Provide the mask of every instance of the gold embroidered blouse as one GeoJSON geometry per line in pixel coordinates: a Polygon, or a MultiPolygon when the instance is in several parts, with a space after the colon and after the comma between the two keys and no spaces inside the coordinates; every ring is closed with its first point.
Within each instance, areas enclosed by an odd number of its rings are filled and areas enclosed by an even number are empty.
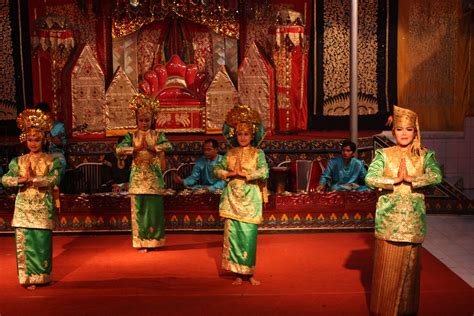
{"type": "Polygon", "coordinates": [[[120,155],[129,154],[133,155],[133,160],[131,168],[129,191],[132,194],[164,194],[164,183],[159,154],[162,151],[170,151],[172,146],[163,133],[153,130],[149,130],[145,132],[141,131],[126,134],[124,139],[117,147],[116,152],[120,155]],[[144,140],[147,148],[136,150],[143,142],[144,140]]]}
{"type": "Polygon", "coordinates": [[[5,187],[18,187],[19,189],[16,197],[14,214],[12,224],[13,227],[33,228],[42,229],[54,229],[54,206],[52,194],[52,186],[59,185],[61,169],[61,164],[59,160],[45,153],[33,154],[30,153],[13,159],[9,165],[9,172],[2,177],[2,182],[5,187]],[[32,182],[25,184],[18,184],[18,178],[26,176],[29,171],[32,182]]]}
{"type": "Polygon", "coordinates": [[[366,178],[366,183],[369,187],[389,191],[378,198],[375,222],[375,234],[377,238],[390,241],[419,243],[423,242],[426,232],[426,225],[424,195],[413,191],[415,189],[440,183],[442,179],[441,171],[432,150],[423,150],[421,156],[414,155],[398,146],[393,147],[377,150],[374,159],[369,168],[366,178]],[[405,158],[408,175],[414,179],[411,183],[402,182],[394,185],[394,180],[397,176],[400,163],[405,158]]]}
{"type": "Polygon", "coordinates": [[[220,216],[245,222],[257,224],[261,222],[262,216],[262,201],[266,201],[266,186],[264,185],[269,173],[265,155],[263,151],[254,147],[249,146],[247,147],[240,147],[232,148],[218,164],[214,168],[214,172],[217,178],[228,180],[227,176],[229,172],[235,170],[237,160],[240,159],[242,171],[246,174],[246,177],[235,177],[230,179],[222,194],[219,208],[220,216]]]}

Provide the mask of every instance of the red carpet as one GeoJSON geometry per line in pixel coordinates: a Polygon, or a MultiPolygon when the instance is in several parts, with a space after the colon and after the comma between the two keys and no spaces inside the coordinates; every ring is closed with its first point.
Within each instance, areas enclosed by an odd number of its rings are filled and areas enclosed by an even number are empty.
{"type": "MultiPolygon", "coordinates": [[[[231,275],[220,271],[220,257],[222,236],[218,234],[168,234],[168,246],[160,250],[142,254],[131,248],[131,241],[129,235],[90,235],[54,236],[53,284],[33,291],[26,290],[17,284],[14,242],[12,235],[0,237],[0,266],[1,276],[0,315],[175,315],[179,314],[196,315],[299,315],[303,314],[322,315],[367,315],[372,265],[373,233],[348,233],[260,234],[259,239],[256,277],[262,281],[262,286],[255,287],[246,283],[241,286],[231,286],[231,275]]],[[[427,252],[422,253],[422,277],[420,315],[472,315],[474,311],[473,289],[427,252]]]]}

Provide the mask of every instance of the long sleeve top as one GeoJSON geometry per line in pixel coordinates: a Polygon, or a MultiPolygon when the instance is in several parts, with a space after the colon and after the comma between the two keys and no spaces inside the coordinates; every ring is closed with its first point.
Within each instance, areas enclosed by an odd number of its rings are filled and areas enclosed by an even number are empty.
{"type": "Polygon", "coordinates": [[[172,147],[171,143],[166,139],[165,134],[154,130],[149,130],[145,132],[141,131],[136,131],[132,133],[127,133],[123,141],[117,145],[116,150],[117,154],[133,154],[133,161],[131,167],[129,186],[129,192],[132,194],[164,194],[164,186],[163,173],[161,167],[161,162],[159,154],[162,151],[170,151],[172,147]],[[143,141],[144,137],[148,148],[136,150],[143,141]]]}
{"type": "Polygon", "coordinates": [[[216,190],[221,190],[225,187],[226,183],[224,180],[216,178],[213,171],[215,165],[219,163],[223,159],[223,155],[218,155],[215,160],[210,161],[204,156],[198,159],[192,170],[191,175],[182,180],[185,186],[194,189],[202,188],[204,187],[212,192],[216,190]]]}
{"type": "Polygon", "coordinates": [[[50,142],[50,150],[49,148],[50,153],[60,153],[64,155],[64,148],[67,144],[66,133],[65,127],[63,123],[59,121],[55,121],[52,129],[50,133],[52,137],[58,137],[61,141],[61,146],[56,145],[52,142],[50,142]]]}
{"type": "Polygon", "coordinates": [[[28,154],[12,159],[9,165],[9,170],[2,178],[2,182],[5,187],[18,187],[18,192],[15,202],[15,208],[12,223],[12,227],[32,228],[41,229],[54,229],[54,203],[52,193],[52,188],[60,182],[61,165],[59,160],[45,153],[39,154],[28,154]],[[18,184],[19,178],[26,176],[29,171],[32,182],[25,184],[18,184]]]}
{"type": "Polygon", "coordinates": [[[214,171],[217,178],[227,180],[228,173],[235,170],[236,163],[237,159],[240,159],[242,171],[246,172],[246,177],[234,177],[230,179],[221,196],[219,211],[221,217],[233,219],[244,222],[257,224],[261,222],[262,218],[262,202],[266,197],[266,190],[262,187],[268,177],[269,171],[264,152],[254,147],[247,146],[245,147],[238,147],[230,149],[221,162],[215,166],[214,171]]]}
{"type": "Polygon", "coordinates": [[[331,184],[330,191],[340,191],[340,185],[353,184],[364,185],[367,172],[361,160],[354,158],[351,159],[348,164],[345,164],[342,157],[337,157],[330,160],[327,167],[324,171],[320,179],[320,184],[325,185],[329,183],[331,184]]]}
{"type": "Polygon", "coordinates": [[[442,174],[433,151],[423,150],[421,156],[415,156],[397,146],[388,148],[376,150],[375,157],[370,166],[366,178],[367,186],[385,191],[379,198],[377,203],[375,223],[375,236],[380,239],[391,241],[402,242],[422,243],[426,233],[426,221],[424,195],[413,191],[424,186],[439,184],[442,180],[442,174]],[[394,184],[394,180],[397,176],[400,164],[404,157],[408,173],[414,180],[410,183],[404,183],[394,184]]]}

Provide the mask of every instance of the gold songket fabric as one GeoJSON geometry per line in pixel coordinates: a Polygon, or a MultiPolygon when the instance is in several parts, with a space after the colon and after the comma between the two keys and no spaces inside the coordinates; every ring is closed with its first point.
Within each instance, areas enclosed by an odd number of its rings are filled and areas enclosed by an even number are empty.
{"type": "Polygon", "coordinates": [[[133,133],[127,133],[123,141],[117,145],[116,151],[118,155],[122,155],[133,154],[133,160],[131,170],[129,192],[132,194],[156,194],[160,195],[165,193],[164,183],[161,165],[160,153],[172,149],[171,143],[169,143],[164,134],[155,130],[149,130],[147,131],[136,131],[133,133]],[[143,142],[144,139],[148,148],[137,150],[143,142]]]}
{"type": "Polygon", "coordinates": [[[34,228],[41,229],[54,229],[54,221],[52,187],[59,184],[61,164],[59,160],[45,153],[38,154],[28,154],[12,159],[9,165],[9,172],[2,177],[2,182],[5,187],[18,187],[18,193],[16,197],[15,208],[12,223],[12,227],[34,228]],[[32,182],[27,184],[19,184],[17,180],[21,177],[26,177],[28,172],[32,178],[32,182]]]}
{"type": "Polygon", "coordinates": [[[235,169],[237,160],[240,160],[242,170],[246,173],[246,177],[234,177],[228,183],[221,196],[220,211],[220,216],[248,223],[259,224],[262,219],[262,201],[266,201],[266,192],[265,188],[260,181],[264,181],[268,176],[268,168],[263,151],[254,147],[242,147],[232,148],[221,161],[215,166],[214,171],[217,178],[227,180],[227,174],[235,169]]]}
{"type": "Polygon", "coordinates": [[[372,315],[416,315],[419,303],[420,273],[420,244],[390,242],[377,239],[375,243],[374,265],[371,290],[370,311],[372,315]]]}
{"type": "Polygon", "coordinates": [[[366,182],[369,187],[377,189],[382,193],[378,199],[375,223],[375,236],[380,239],[401,242],[423,243],[426,231],[426,224],[424,195],[414,191],[415,189],[440,183],[442,179],[441,170],[434,156],[434,152],[425,149],[421,152],[421,156],[414,155],[409,151],[397,146],[377,150],[374,159],[369,168],[366,178],[366,182]],[[397,176],[402,159],[405,159],[408,173],[414,180],[410,183],[403,182],[395,185],[394,180],[397,176]]]}

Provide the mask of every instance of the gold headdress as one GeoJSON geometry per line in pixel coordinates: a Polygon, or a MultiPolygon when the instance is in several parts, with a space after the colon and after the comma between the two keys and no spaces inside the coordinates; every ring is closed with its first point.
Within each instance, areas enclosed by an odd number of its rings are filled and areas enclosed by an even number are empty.
{"type": "Polygon", "coordinates": [[[421,139],[420,134],[421,132],[419,127],[418,116],[414,111],[405,108],[399,107],[394,105],[393,129],[400,127],[412,127],[416,129],[416,134],[414,139],[411,145],[411,153],[419,156],[421,153],[421,139]]]}
{"type": "Polygon", "coordinates": [[[160,105],[159,100],[151,97],[142,93],[137,93],[139,94],[134,95],[130,101],[128,106],[130,107],[128,108],[138,113],[151,113],[152,115],[158,112],[159,110],[160,105]]]}
{"type": "Polygon", "coordinates": [[[224,135],[229,142],[233,146],[238,146],[238,143],[235,138],[236,133],[238,130],[247,129],[253,134],[253,138],[252,145],[256,147],[260,144],[264,137],[265,133],[259,113],[247,105],[239,105],[235,106],[227,113],[223,131],[224,135]]]}
{"type": "Polygon", "coordinates": [[[16,118],[17,126],[23,131],[20,135],[20,142],[25,142],[28,135],[36,135],[40,134],[43,138],[45,133],[50,132],[53,126],[53,121],[49,115],[45,113],[38,109],[37,110],[31,109],[26,109],[18,115],[17,120],[16,118]]]}
{"type": "Polygon", "coordinates": [[[247,105],[240,105],[232,108],[227,114],[226,118],[226,122],[230,127],[234,129],[234,132],[242,128],[248,128],[253,135],[257,130],[257,126],[261,123],[261,119],[259,113],[251,108],[247,105]]]}

